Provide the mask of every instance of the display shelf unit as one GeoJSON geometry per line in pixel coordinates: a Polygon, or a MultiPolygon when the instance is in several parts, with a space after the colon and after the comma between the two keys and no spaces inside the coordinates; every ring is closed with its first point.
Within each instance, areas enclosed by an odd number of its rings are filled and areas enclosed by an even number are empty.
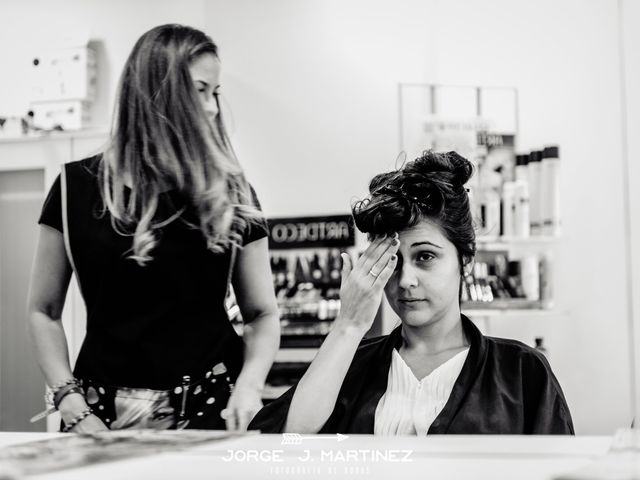
{"type": "MultiPolygon", "coordinates": [[[[528,168],[529,156],[522,169],[523,156],[516,155],[519,122],[518,93],[516,88],[475,85],[451,85],[424,83],[402,83],[398,85],[399,131],[399,151],[406,152],[408,160],[414,158],[426,149],[443,152],[454,150],[474,163],[476,169],[467,186],[471,193],[472,211],[481,235],[476,238],[476,253],[474,269],[465,280],[462,311],[470,316],[489,318],[497,316],[506,317],[541,316],[553,314],[553,260],[557,236],[542,235],[541,203],[530,204],[534,197],[540,202],[542,190],[536,189],[542,172],[542,165],[532,161],[532,168],[528,168]],[[516,196],[516,180],[520,194],[516,196]],[[529,224],[531,229],[522,226],[529,224]]],[[[392,313],[385,323],[392,324],[395,317],[392,313]]],[[[542,155],[534,157],[541,161],[542,155]]]]}

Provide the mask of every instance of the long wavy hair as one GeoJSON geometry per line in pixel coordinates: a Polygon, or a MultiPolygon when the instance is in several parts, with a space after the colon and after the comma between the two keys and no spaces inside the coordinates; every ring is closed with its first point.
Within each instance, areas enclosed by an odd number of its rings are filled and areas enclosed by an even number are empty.
{"type": "Polygon", "coordinates": [[[214,252],[224,252],[232,243],[241,246],[243,231],[262,218],[262,214],[254,205],[250,187],[230,145],[220,112],[213,122],[208,120],[191,77],[189,69],[191,62],[203,54],[212,54],[218,58],[217,47],[205,33],[187,26],[169,24],[156,27],[147,32],[138,40],[126,62],[120,81],[111,137],[100,166],[99,176],[103,201],[110,214],[113,228],[120,233],[134,236],[129,257],[143,265],[152,259],[152,252],[159,240],[159,229],[182,216],[184,207],[173,212],[165,218],[159,218],[159,196],[167,189],[176,189],[194,211],[196,220],[190,225],[202,232],[208,248],[214,252]]]}

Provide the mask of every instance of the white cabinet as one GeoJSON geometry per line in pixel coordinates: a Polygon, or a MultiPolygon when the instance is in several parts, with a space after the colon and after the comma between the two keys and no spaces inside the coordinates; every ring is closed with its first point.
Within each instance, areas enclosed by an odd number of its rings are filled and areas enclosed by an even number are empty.
{"type": "Polygon", "coordinates": [[[32,259],[36,244],[37,227],[36,223],[43,200],[43,170],[38,170],[0,172],[0,431],[44,431],[44,424],[35,425],[29,424],[28,420],[33,414],[42,409],[44,389],[42,377],[29,344],[27,328],[26,302],[32,259]]]}
{"type": "MultiPolygon", "coordinates": [[[[74,134],[64,133],[43,138],[30,138],[10,140],[0,140],[0,430],[23,431],[44,431],[48,424],[50,430],[57,430],[59,419],[52,415],[45,421],[30,425],[29,418],[44,408],[45,381],[37,366],[28,335],[26,306],[29,278],[38,235],[38,220],[44,198],[59,172],[62,163],[78,159],[95,152],[105,143],[107,137],[104,132],[83,132],[74,134]]],[[[71,361],[75,362],[85,331],[85,309],[74,279],[69,290],[63,314],[63,322],[69,345],[71,361]]]]}

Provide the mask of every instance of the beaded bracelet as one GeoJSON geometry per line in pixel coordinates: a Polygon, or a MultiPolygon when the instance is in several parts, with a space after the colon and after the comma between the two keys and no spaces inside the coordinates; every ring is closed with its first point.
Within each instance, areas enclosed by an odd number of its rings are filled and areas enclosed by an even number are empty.
{"type": "Polygon", "coordinates": [[[80,413],[76,416],[67,424],[61,430],[62,433],[68,433],[77,425],[83,420],[93,413],[91,408],[87,408],[80,413]]]}
{"type": "Polygon", "coordinates": [[[55,392],[56,391],[68,385],[74,384],[75,385],[79,385],[80,383],[78,379],[74,378],[70,378],[70,379],[65,380],[55,384],[51,385],[50,389],[55,392]]]}
{"type": "Polygon", "coordinates": [[[65,396],[72,393],[77,393],[85,395],[79,387],[82,385],[82,381],[75,378],[71,378],[55,384],[48,388],[44,396],[45,403],[48,407],[43,411],[38,413],[31,418],[29,422],[33,423],[44,418],[58,410],[60,403],[65,396]]]}
{"type": "Polygon", "coordinates": [[[58,411],[61,402],[67,395],[76,393],[80,394],[84,396],[83,392],[77,385],[71,384],[60,389],[54,394],[53,403],[54,408],[58,411]]]}
{"type": "Polygon", "coordinates": [[[47,405],[54,406],[54,399],[58,392],[66,387],[73,386],[81,386],[81,381],[75,378],[71,378],[55,384],[47,389],[45,396],[45,402],[47,405]]]}

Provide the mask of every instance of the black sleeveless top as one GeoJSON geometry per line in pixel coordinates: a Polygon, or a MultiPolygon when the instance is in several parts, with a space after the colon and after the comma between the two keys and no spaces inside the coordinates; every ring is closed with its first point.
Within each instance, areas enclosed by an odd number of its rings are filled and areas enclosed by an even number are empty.
{"type": "MultiPolygon", "coordinates": [[[[70,244],[78,279],[87,310],[87,332],[73,372],[77,377],[91,379],[108,385],[156,389],[168,389],[180,384],[183,375],[190,375],[194,381],[219,362],[223,360],[234,379],[242,366],[243,344],[229,322],[224,305],[231,252],[214,253],[207,249],[204,237],[198,229],[192,227],[179,218],[161,229],[158,242],[151,254],[153,259],[143,267],[127,257],[132,247],[132,236],[117,233],[112,227],[109,212],[104,210],[97,177],[100,155],[66,165],[67,204],[70,244]]],[[[61,183],[58,176],[46,199],[39,222],[62,232],[61,183]]],[[[158,216],[166,219],[176,208],[186,204],[177,191],[168,191],[160,198],[158,216]]],[[[265,222],[247,229],[242,236],[246,244],[268,235],[265,222]]],[[[187,207],[181,219],[196,218],[187,207]]],[[[253,191],[255,205],[259,208],[257,197],[253,191]]]]}

